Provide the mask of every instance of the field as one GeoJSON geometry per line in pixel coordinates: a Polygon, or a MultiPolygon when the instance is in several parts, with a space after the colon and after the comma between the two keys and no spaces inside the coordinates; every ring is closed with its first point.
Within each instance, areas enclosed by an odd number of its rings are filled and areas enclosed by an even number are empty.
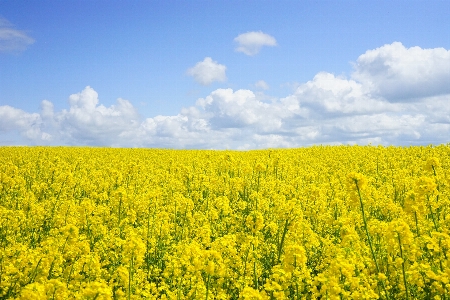
{"type": "Polygon", "coordinates": [[[335,299],[450,299],[450,145],[420,147],[322,146],[286,150],[234,151],[178,150],[46,147],[0,147],[0,299],[335,299]]]}

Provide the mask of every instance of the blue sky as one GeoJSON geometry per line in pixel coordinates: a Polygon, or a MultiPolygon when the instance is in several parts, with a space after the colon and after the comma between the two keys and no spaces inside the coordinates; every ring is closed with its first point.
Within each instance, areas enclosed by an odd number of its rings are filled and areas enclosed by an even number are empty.
{"type": "Polygon", "coordinates": [[[91,145],[96,146],[237,149],[306,146],[316,144],[349,144],[420,145],[448,143],[450,134],[450,3],[446,1],[103,1],[42,1],[0,0],[0,145],[91,145]]]}

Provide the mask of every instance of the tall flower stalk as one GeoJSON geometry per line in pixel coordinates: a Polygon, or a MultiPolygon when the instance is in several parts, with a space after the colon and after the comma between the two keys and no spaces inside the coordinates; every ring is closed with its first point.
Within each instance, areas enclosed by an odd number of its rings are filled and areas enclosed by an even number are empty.
{"type": "MultiPolygon", "coordinates": [[[[365,231],[372,257],[378,274],[381,274],[380,270],[375,254],[371,237],[369,233],[367,223],[367,219],[365,213],[364,204],[361,193],[361,188],[366,185],[366,180],[364,176],[360,174],[356,173],[350,173],[349,178],[353,183],[355,185],[358,197],[362,215],[364,226],[365,231]]],[[[384,280],[380,280],[386,299],[390,299],[389,298],[384,282],[384,280]]]]}

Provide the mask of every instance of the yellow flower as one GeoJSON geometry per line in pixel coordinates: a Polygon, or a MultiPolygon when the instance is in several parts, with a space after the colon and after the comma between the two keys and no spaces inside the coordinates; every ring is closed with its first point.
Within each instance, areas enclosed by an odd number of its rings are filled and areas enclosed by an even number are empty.
{"type": "Polygon", "coordinates": [[[246,286],[243,290],[240,297],[241,299],[250,300],[265,300],[270,298],[264,293],[264,292],[256,290],[248,286],[246,286]]]}
{"type": "Polygon", "coordinates": [[[79,230],[78,227],[72,224],[68,224],[60,229],[61,233],[70,240],[75,240],[77,239],[79,234],[79,230]]]}
{"type": "Polygon", "coordinates": [[[419,195],[424,196],[429,195],[435,192],[437,192],[437,185],[434,180],[435,179],[423,176],[416,181],[415,192],[419,195]]]}
{"type": "Polygon", "coordinates": [[[255,233],[262,229],[264,226],[264,219],[260,211],[255,211],[253,212],[247,216],[246,220],[246,224],[252,233],[255,233]]]}
{"type": "Polygon", "coordinates": [[[261,162],[260,162],[256,164],[254,168],[256,170],[254,171],[260,172],[264,171],[266,168],[261,162]]]}
{"type": "Polygon", "coordinates": [[[206,272],[210,275],[214,275],[215,267],[215,263],[213,261],[209,261],[205,269],[206,272]]]}
{"type": "Polygon", "coordinates": [[[21,300],[43,300],[47,299],[46,291],[45,290],[45,285],[40,283],[33,283],[24,287],[19,298],[21,300]]]}
{"type": "Polygon", "coordinates": [[[427,171],[434,173],[436,172],[437,168],[441,166],[441,165],[438,158],[434,157],[430,157],[426,162],[424,169],[427,171]]]}
{"type": "Polygon", "coordinates": [[[296,244],[292,245],[288,245],[285,250],[285,253],[283,261],[283,266],[285,270],[285,271],[290,272],[297,268],[305,268],[305,266],[307,259],[306,252],[304,248],[300,245],[296,244]]]}
{"type": "Polygon", "coordinates": [[[358,187],[360,191],[361,190],[365,189],[367,186],[367,181],[366,177],[362,174],[355,172],[351,172],[347,174],[347,185],[350,190],[356,190],[358,187]]]}

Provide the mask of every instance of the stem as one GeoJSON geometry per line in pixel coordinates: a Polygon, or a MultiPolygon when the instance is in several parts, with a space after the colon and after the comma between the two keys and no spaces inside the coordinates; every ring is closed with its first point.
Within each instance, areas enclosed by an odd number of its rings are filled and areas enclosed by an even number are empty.
{"type": "Polygon", "coordinates": [[[283,246],[286,234],[288,230],[289,222],[289,220],[286,220],[280,243],[278,246],[278,263],[282,262],[281,261],[280,259],[283,246]]]}
{"type": "Polygon", "coordinates": [[[42,260],[42,257],[41,257],[38,262],[35,268],[30,274],[30,278],[28,282],[28,284],[32,283],[37,275],[38,271],[39,270],[37,270],[42,260]]]}
{"type": "Polygon", "coordinates": [[[67,287],[69,286],[69,282],[70,282],[74,267],[74,265],[76,261],[73,263],[72,263],[70,271],[68,277],[66,285],[67,287]]]}
{"type": "MultiPolygon", "coordinates": [[[[439,238],[439,246],[440,252],[441,250],[444,255],[445,260],[447,258],[446,256],[446,252],[445,254],[444,250],[441,245],[441,238],[439,238]]],[[[441,272],[444,272],[443,266],[442,264],[441,255],[439,258],[439,264],[441,272]]],[[[443,289],[446,290],[446,287],[444,283],[441,283],[443,289]]],[[[446,299],[445,295],[444,293],[443,298],[444,300],[446,299]]]]}
{"type": "Polygon", "coordinates": [[[245,256],[244,265],[243,277],[245,281],[246,273],[247,263],[249,251],[249,249],[248,249],[245,256]]]}
{"type": "Polygon", "coordinates": [[[260,180],[260,176],[261,174],[260,173],[262,172],[258,171],[258,177],[257,188],[257,192],[259,192],[260,180]]]}
{"type": "Polygon", "coordinates": [[[254,285],[256,290],[258,290],[258,283],[256,271],[256,261],[254,261],[253,264],[254,281],[254,285]]]}
{"type": "Polygon", "coordinates": [[[427,194],[427,200],[428,208],[429,208],[432,219],[436,232],[440,231],[438,230],[438,226],[436,222],[434,214],[429,200],[429,196],[427,194]]]}
{"type": "Polygon", "coordinates": [[[211,275],[208,274],[208,277],[206,291],[206,300],[208,300],[209,293],[209,289],[210,283],[211,275]]]}
{"type": "Polygon", "coordinates": [[[256,290],[258,290],[258,283],[256,269],[256,265],[255,248],[253,244],[252,243],[253,257],[254,258],[253,265],[253,269],[254,285],[256,290]]]}
{"type": "Polygon", "coordinates": [[[119,201],[118,216],[118,225],[120,232],[120,236],[121,234],[121,229],[120,231],[121,225],[120,227],[121,219],[121,214],[122,202],[122,198],[121,195],[119,201]]]}
{"type": "Polygon", "coordinates": [[[405,287],[406,299],[409,300],[409,296],[407,284],[405,268],[405,264],[403,254],[402,248],[401,241],[400,233],[397,233],[399,245],[401,258],[402,258],[402,269],[404,285],[405,287]]]}
{"type": "Polygon", "coordinates": [[[63,254],[68,240],[69,238],[69,234],[66,238],[66,239],[62,247],[61,252],[63,254]]]}
{"type": "Polygon", "coordinates": [[[416,228],[417,236],[421,237],[420,236],[420,234],[418,226],[417,212],[415,211],[414,210],[414,215],[416,228]]]}
{"type": "Polygon", "coordinates": [[[132,275],[133,269],[133,258],[134,256],[132,255],[130,260],[129,269],[129,277],[128,288],[128,292],[127,299],[130,300],[131,294],[131,285],[133,277],[132,275]]]}
{"type": "MultiPolygon", "coordinates": [[[[371,238],[369,233],[364,209],[364,205],[362,199],[361,193],[358,185],[358,181],[355,179],[354,181],[356,186],[360,202],[360,204],[364,225],[364,226],[368,241],[371,253],[376,267],[377,273],[379,275],[380,271],[375,255],[372,244],[371,238]]],[[[385,285],[383,280],[381,280],[382,287],[386,296],[386,299],[389,299],[385,285]]]]}
{"type": "Polygon", "coordinates": [[[373,259],[378,273],[380,272],[380,271],[375,255],[372,244],[372,241],[369,233],[364,209],[364,205],[362,200],[362,196],[361,195],[360,190],[357,184],[357,183],[356,179],[355,182],[359,198],[360,202],[361,211],[363,219],[364,227],[368,241],[372,256],[373,259]]]}
{"type": "Polygon", "coordinates": [[[54,265],[56,258],[54,258],[50,266],[50,267],[47,278],[49,280],[51,279],[54,266],[54,265]]]}

